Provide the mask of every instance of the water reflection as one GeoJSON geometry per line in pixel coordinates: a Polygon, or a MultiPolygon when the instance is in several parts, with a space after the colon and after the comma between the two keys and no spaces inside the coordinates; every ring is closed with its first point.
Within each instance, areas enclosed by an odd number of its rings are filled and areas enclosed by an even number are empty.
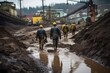
{"type": "MultiPolygon", "coordinates": [[[[35,58],[39,58],[42,62],[42,63],[48,67],[49,69],[49,73],[110,73],[110,68],[108,69],[104,67],[103,67],[100,65],[94,62],[89,59],[85,59],[85,60],[78,56],[74,53],[69,52],[67,48],[59,48],[58,46],[58,53],[54,53],[54,51],[51,52],[53,53],[49,53],[47,50],[43,51],[39,51],[35,48],[39,46],[38,45],[35,47],[29,47],[28,50],[32,50],[33,53],[32,54],[35,58]]],[[[67,39],[63,39],[62,41],[61,39],[61,43],[66,44],[72,44],[70,45],[74,44],[72,40],[68,39],[67,41],[67,39]]],[[[54,49],[51,47],[45,47],[45,49],[54,49]]],[[[49,43],[51,43],[50,40],[49,43]]]]}
{"type": "Polygon", "coordinates": [[[85,62],[87,65],[88,66],[91,68],[91,73],[110,73],[110,68],[106,68],[95,62],[89,59],[86,59],[85,62]]]}
{"type": "Polygon", "coordinates": [[[52,69],[53,73],[62,73],[62,65],[63,65],[61,61],[60,63],[60,59],[58,55],[58,54],[54,54],[54,58],[52,64],[52,69]]]}
{"type": "Polygon", "coordinates": [[[72,67],[72,63],[71,62],[70,68],[70,72],[68,73],[72,73],[79,67],[80,63],[81,62],[75,62],[75,63],[72,67]]]}
{"type": "MultiPolygon", "coordinates": [[[[35,52],[34,49],[32,54],[34,57],[35,57],[40,59],[42,63],[48,67],[49,71],[49,73],[110,73],[110,69],[106,69],[103,67],[88,59],[87,58],[84,62],[84,59],[78,56],[74,53],[70,53],[67,49],[63,48],[58,48],[58,50],[59,51],[50,53],[45,50],[41,51],[40,49],[40,51],[35,49],[35,52]]],[[[33,49],[35,48],[31,48],[33,49]]]]}
{"type": "Polygon", "coordinates": [[[46,52],[42,51],[41,50],[39,54],[41,62],[45,65],[48,65],[48,56],[46,52]]]}
{"type": "MultiPolygon", "coordinates": [[[[62,49],[58,49],[59,51],[52,53],[51,53],[44,51],[40,51],[39,56],[39,57],[41,61],[44,65],[48,66],[49,70],[49,73],[74,73],[76,71],[80,64],[82,60],[77,56],[75,54],[71,53],[68,52],[66,48],[65,50],[61,48],[62,49]]],[[[78,73],[77,71],[76,73],[78,73]]]]}

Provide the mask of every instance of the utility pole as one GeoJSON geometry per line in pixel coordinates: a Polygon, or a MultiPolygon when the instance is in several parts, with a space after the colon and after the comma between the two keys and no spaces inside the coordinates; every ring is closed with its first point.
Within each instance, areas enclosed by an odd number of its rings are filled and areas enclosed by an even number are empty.
{"type": "Polygon", "coordinates": [[[91,21],[94,22],[95,22],[96,14],[96,5],[92,3],[94,2],[91,0],[89,0],[88,9],[88,13],[91,18],[91,21]]]}
{"type": "Polygon", "coordinates": [[[49,4],[49,21],[51,22],[52,21],[51,16],[51,6],[49,4]]]}
{"type": "Polygon", "coordinates": [[[43,15],[43,19],[44,17],[44,0],[42,0],[42,5],[43,15]]]}
{"type": "Polygon", "coordinates": [[[22,15],[22,2],[21,4],[22,0],[19,0],[20,4],[20,18],[22,15]]]}
{"type": "Polygon", "coordinates": [[[67,1],[67,6],[69,4],[68,1],[68,0],[67,1]]]}

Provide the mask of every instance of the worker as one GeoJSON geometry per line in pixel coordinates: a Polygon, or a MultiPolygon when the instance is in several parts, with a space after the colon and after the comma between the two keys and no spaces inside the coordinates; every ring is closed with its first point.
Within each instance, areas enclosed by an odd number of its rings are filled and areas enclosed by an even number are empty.
{"type": "Polygon", "coordinates": [[[57,49],[58,44],[59,40],[59,37],[61,40],[61,33],[59,29],[56,25],[56,21],[55,23],[54,21],[53,26],[50,31],[50,39],[54,40],[53,41],[53,45],[55,52],[57,49]]]}
{"type": "Polygon", "coordinates": [[[63,28],[65,25],[64,23],[61,27],[61,28],[63,32],[63,28]]]}
{"type": "Polygon", "coordinates": [[[47,35],[44,29],[43,30],[43,25],[40,25],[38,30],[36,34],[36,40],[39,39],[39,47],[42,51],[43,49],[43,45],[44,47],[45,42],[47,42],[47,35]]]}
{"type": "Polygon", "coordinates": [[[76,30],[76,26],[75,23],[74,23],[70,25],[70,31],[72,34],[73,35],[74,35],[76,30]]]}
{"type": "Polygon", "coordinates": [[[67,39],[69,30],[69,28],[67,24],[64,24],[62,27],[63,34],[65,39],[67,39]]]}

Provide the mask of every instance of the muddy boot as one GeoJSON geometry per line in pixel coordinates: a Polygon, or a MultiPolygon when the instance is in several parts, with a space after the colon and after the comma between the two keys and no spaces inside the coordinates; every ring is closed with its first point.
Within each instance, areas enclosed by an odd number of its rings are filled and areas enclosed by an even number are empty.
{"type": "Polygon", "coordinates": [[[40,50],[43,50],[43,47],[40,46],[40,48],[39,46],[40,50]]]}
{"type": "Polygon", "coordinates": [[[54,49],[55,53],[57,51],[57,47],[55,47],[54,49]]]}
{"type": "Polygon", "coordinates": [[[55,53],[57,50],[57,48],[54,48],[55,53]]]}
{"type": "Polygon", "coordinates": [[[43,48],[40,49],[43,50],[43,48]]]}

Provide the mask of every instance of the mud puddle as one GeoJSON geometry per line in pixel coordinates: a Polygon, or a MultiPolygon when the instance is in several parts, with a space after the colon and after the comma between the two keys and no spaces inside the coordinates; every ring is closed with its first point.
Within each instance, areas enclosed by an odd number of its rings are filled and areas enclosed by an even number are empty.
{"type": "MultiPolygon", "coordinates": [[[[52,46],[44,47],[44,50],[40,50],[39,51],[38,46],[39,48],[38,43],[33,43],[35,44],[31,44],[35,46],[36,47],[28,47],[30,48],[26,49],[32,53],[31,56],[34,56],[32,57],[40,59],[42,63],[48,67],[49,71],[49,73],[91,73],[91,69],[85,64],[84,59],[84,58],[78,56],[74,53],[68,52],[70,51],[66,48],[68,47],[63,48],[59,47],[58,48],[56,52],[54,52],[54,50],[52,46]],[[51,50],[51,52],[48,52],[48,50],[51,50]]],[[[74,44],[72,40],[70,39],[67,40],[63,39],[59,41],[61,42],[59,43],[65,44],[63,45],[67,44],[71,44],[70,45],[74,44]]],[[[48,43],[45,45],[52,44],[52,42],[48,37],[48,43]]]]}
{"type": "Polygon", "coordinates": [[[74,53],[70,53],[68,49],[64,48],[59,48],[58,47],[57,52],[47,52],[47,48],[48,50],[51,49],[51,50],[54,48],[50,47],[46,47],[46,50],[41,51],[34,47],[31,47],[27,49],[30,50],[32,52],[32,56],[35,58],[36,58],[40,59],[43,64],[46,65],[47,65],[48,69],[49,69],[49,73],[91,73],[91,69],[84,63],[84,58],[80,57],[79,57],[74,53]]]}
{"type": "MultiPolygon", "coordinates": [[[[68,47],[62,48],[63,47],[58,47],[57,51],[55,52],[53,48],[52,47],[52,42],[48,37],[48,43],[45,45],[44,50],[39,50],[39,46],[38,43],[30,44],[34,46],[28,48],[27,50],[31,52],[31,56],[34,58],[40,59],[41,62],[45,65],[46,65],[49,71],[49,73],[109,73],[109,70],[104,67],[103,67],[95,62],[91,61],[93,60],[86,59],[82,57],[78,56],[74,53],[69,52],[68,48],[67,50],[68,47]],[[50,44],[50,46],[45,46],[49,44],[50,44]],[[48,50],[51,50],[49,53],[48,50]]],[[[62,46],[66,44],[70,44],[71,45],[76,44],[72,41],[74,40],[68,39],[69,40],[62,38],[64,39],[60,40],[60,43],[62,43],[62,46]]]]}

